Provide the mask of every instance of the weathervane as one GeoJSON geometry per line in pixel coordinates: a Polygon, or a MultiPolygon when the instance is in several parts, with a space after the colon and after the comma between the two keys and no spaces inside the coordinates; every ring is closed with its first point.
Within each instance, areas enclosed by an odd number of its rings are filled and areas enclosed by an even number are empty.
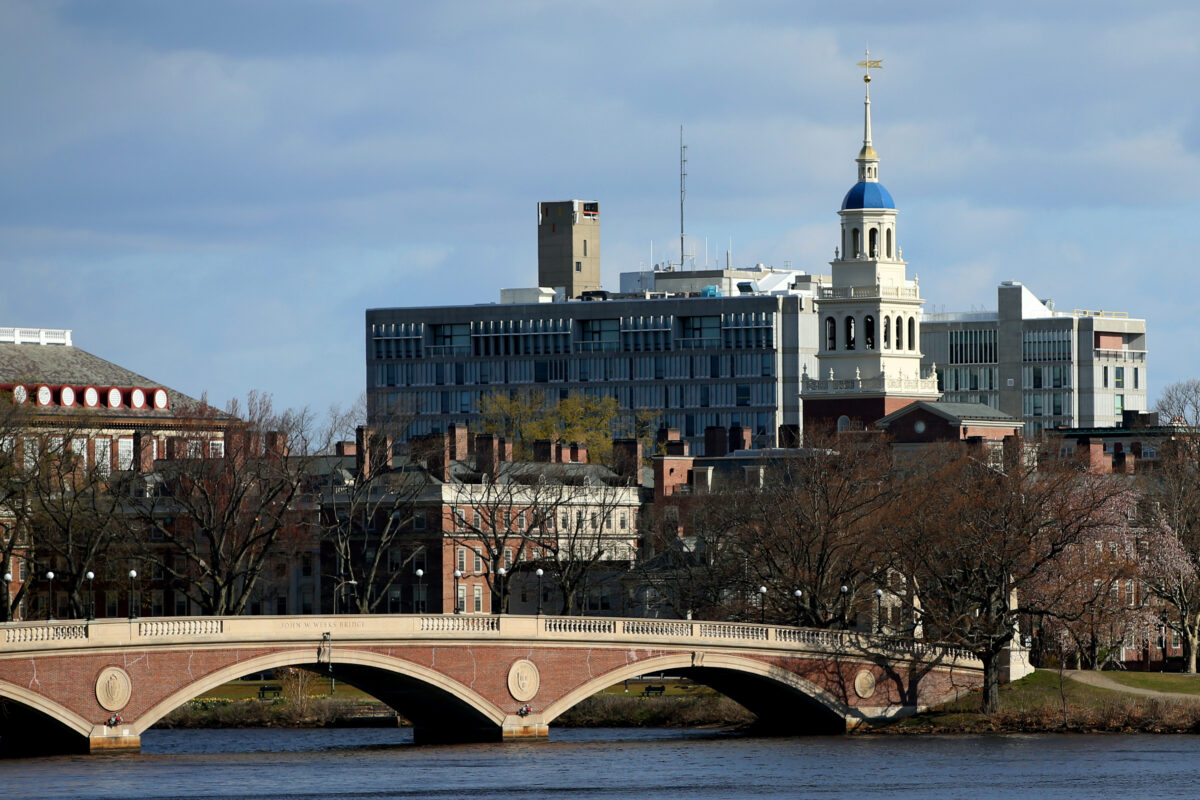
{"type": "Polygon", "coordinates": [[[867,84],[871,81],[870,72],[871,69],[882,69],[882,59],[873,60],[869,58],[870,54],[868,47],[865,52],[866,59],[857,63],[857,66],[862,67],[867,71],[863,79],[867,84]]]}

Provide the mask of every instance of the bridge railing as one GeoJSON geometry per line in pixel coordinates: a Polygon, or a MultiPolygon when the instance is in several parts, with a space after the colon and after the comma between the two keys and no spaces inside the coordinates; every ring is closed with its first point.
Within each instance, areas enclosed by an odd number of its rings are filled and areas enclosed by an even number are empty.
{"type": "Polygon", "coordinates": [[[860,632],[734,622],[632,618],[452,614],[412,615],[267,616],[151,618],[0,624],[0,653],[33,650],[55,650],[90,647],[184,644],[201,642],[240,643],[307,643],[323,638],[338,642],[420,639],[545,640],[657,643],[691,647],[766,647],[775,649],[887,655],[892,657],[965,662],[977,661],[966,649],[922,641],[860,632]]]}

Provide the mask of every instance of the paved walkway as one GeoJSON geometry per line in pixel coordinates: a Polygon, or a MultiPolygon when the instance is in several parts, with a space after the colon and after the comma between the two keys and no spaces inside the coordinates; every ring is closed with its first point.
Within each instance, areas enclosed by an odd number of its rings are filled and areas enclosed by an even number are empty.
{"type": "Polygon", "coordinates": [[[1165,692],[1128,686],[1111,679],[1106,673],[1092,670],[1064,670],[1064,676],[1082,683],[1096,687],[1120,692],[1132,695],[1154,697],[1166,699],[1178,699],[1200,701],[1200,695],[1185,693],[1165,692]]]}

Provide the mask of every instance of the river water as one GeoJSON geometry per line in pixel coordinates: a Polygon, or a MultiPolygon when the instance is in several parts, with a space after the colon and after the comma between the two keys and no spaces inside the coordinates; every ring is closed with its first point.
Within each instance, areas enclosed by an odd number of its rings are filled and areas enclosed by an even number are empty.
{"type": "Polygon", "coordinates": [[[139,755],[49,757],[0,762],[0,796],[6,798],[84,798],[134,800],[165,798],[289,798],[560,798],[713,799],[748,798],[1005,798],[1200,798],[1200,737],[1128,735],[876,736],[812,738],[760,738],[713,731],[610,729],[553,731],[550,743],[413,747],[409,729],[273,730],[149,731],[139,755]]]}

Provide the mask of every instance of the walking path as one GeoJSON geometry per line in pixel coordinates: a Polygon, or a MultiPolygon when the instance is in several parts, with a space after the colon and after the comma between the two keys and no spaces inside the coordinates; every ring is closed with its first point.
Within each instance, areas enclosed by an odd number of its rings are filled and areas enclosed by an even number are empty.
{"type": "Polygon", "coordinates": [[[1092,670],[1064,670],[1065,676],[1079,682],[1099,688],[1111,690],[1133,695],[1162,698],[1163,699],[1176,699],[1200,701],[1200,695],[1185,693],[1165,692],[1128,686],[1111,679],[1105,673],[1092,670]]]}

